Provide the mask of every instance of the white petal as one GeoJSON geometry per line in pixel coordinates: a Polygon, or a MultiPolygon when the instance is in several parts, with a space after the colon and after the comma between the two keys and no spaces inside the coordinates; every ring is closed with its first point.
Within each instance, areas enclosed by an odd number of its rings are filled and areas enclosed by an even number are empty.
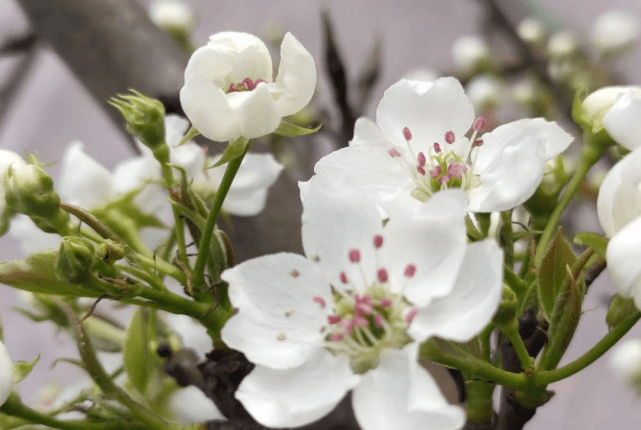
{"type": "MultiPolygon", "coordinates": [[[[175,164],[184,168],[186,171],[188,179],[196,178],[201,176],[205,167],[206,158],[204,149],[195,143],[189,142],[181,146],[170,149],[170,155],[171,163],[175,164]]],[[[160,168],[159,163],[157,168],[160,168]]]]}
{"type": "Polygon", "coordinates": [[[180,388],[171,394],[168,400],[167,407],[170,412],[180,424],[202,423],[211,420],[225,420],[226,418],[219,410],[212,400],[207,397],[201,390],[194,386],[187,386],[189,387],[180,388]]]}
{"type": "Polygon", "coordinates": [[[265,44],[257,37],[249,33],[235,32],[223,32],[210,36],[207,47],[221,51],[228,50],[234,53],[233,66],[229,73],[229,77],[233,83],[239,83],[244,79],[248,77],[254,81],[261,79],[271,83],[272,77],[272,66],[271,57],[265,44]]]}
{"type": "Polygon", "coordinates": [[[348,391],[358,383],[359,377],[353,374],[346,359],[341,356],[336,356],[323,349],[318,349],[305,363],[298,367],[285,370],[276,370],[258,366],[243,380],[235,395],[256,421],[268,427],[296,427],[310,423],[329,413],[348,391]]]}
{"type": "Polygon", "coordinates": [[[610,367],[617,377],[625,384],[631,386],[636,385],[641,378],[641,339],[632,339],[620,343],[615,346],[610,356],[610,367]]]}
{"type": "Polygon", "coordinates": [[[211,82],[217,88],[221,88],[226,90],[229,83],[229,75],[233,67],[235,58],[235,51],[229,47],[218,45],[211,46],[207,45],[197,49],[192,55],[189,60],[185,70],[185,83],[192,79],[202,80],[211,82]]]}
{"type": "Polygon", "coordinates": [[[13,390],[13,365],[8,353],[8,351],[4,343],[0,342],[0,406],[4,404],[13,390]]]}
{"type": "Polygon", "coordinates": [[[83,151],[83,144],[76,140],[68,146],[63,156],[58,190],[62,199],[68,202],[88,209],[100,206],[116,196],[111,173],[83,151]]]}
{"type": "Polygon", "coordinates": [[[19,240],[21,250],[25,256],[29,254],[43,249],[54,248],[59,248],[61,240],[59,234],[46,233],[39,229],[28,216],[21,214],[12,219],[8,233],[12,236],[19,240]]]}
{"type": "Polygon", "coordinates": [[[528,146],[509,146],[504,148],[497,159],[483,170],[480,168],[475,170],[479,176],[480,183],[477,187],[467,190],[467,195],[469,199],[469,210],[475,212],[492,212],[510,209],[524,202],[533,194],[543,178],[545,167],[545,162],[543,145],[533,142],[528,146]]]}
{"type": "Polygon", "coordinates": [[[631,222],[612,237],[608,245],[606,253],[606,258],[611,279],[617,290],[623,297],[634,298],[637,308],[641,309],[641,265],[638,264],[641,259],[641,217],[631,222]]]}
{"type": "Polygon", "coordinates": [[[387,268],[391,287],[398,292],[404,287],[403,293],[408,300],[418,306],[425,306],[433,299],[448,294],[452,288],[465,253],[466,233],[464,219],[467,204],[464,194],[458,190],[437,193],[429,200],[421,206],[419,212],[410,217],[394,217],[389,220],[383,232],[384,243],[379,252],[379,262],[387,268]],[[417,271],[410,279],[405,274],[406,266],[412,263],[417,271]]]}
{"type": "Polygon", "coordinates": [[[600,223],[607,236],[612,236],[627,224],[641,215],[641,193],[639,192],[641,184],[641,149],[637,149],[626,156],[611,168],[606,176],[600,188],[597,201],[597,211],[600,223]]]}
{"type": "Polygon", "coordinates": [[[391,350],[382,351],[380,365],[361,376],[361,383],[354,389],[352,401],[355,414],[360,427],[364,430],[388,430],[392,429],[415,430],[450,430],[462,428],[465,422],[465,411],[459,407],[448,404],[430,374],[416,362],[414,346],[408,345],[403,351],[391,350]]]}
{"type": "Polygon", "coordinates": [[[361,191],[346,184],[331,181],[318,175],[311,179],[308,191],[303,202],[302,229],[303,246],[307,257],[313,260],[317,257],[319,266],[333,285],[340,285],[340,273],[344,272],[356,287],[368,285],[375,281],[376,255],[374,244],[374,236],[381,233],[383,227],[379,210],[372,200],[363,195],[361,191]],[[350,250],[359,250],[360,262],[350,262],[349,256],[350,250]]]}
{"type": "MultiPolygon", "coordinates": [[[[211,140],[223,142],[236,139],[241,136],[240,125],[232,108],[228,103],[226,95],[222,89],[207,77],[195,75],[187,79],[180,92],[181,106],[194,127],[204,136],[211,140]]],[[[192,54],[192,60],[198,52],[192,54]]]]}
{"type": "Polygon", "coordinates": [[[308,104],[312,97],[316,86],[316,69],[314,60],[312,56],[296,38],[289,32],[284,37],[281,46],[281,56],[278,74],[276,81],[277,87],[276,102],[281,116],[287,116],[295,113],[302,109],[308,104]]]}
{"type": "Polygon", "coordinates": [[[610,136],[618,143],[631,151],[641,146],[641,95],[636,91],[632,90],[621,95],[610,109],[603,117],[603,123],[604,127],[610,136]]]}
{"type": "Polygon", "coordinates": [[[409,329],[409,333],[417,342],[422,342],[433,336],[458,342],[466,342],[485,328],[495,313],[501,298],[503,273],[502,268],[502,251],[493,240],[486,240],[482,242],[476,242],[469,245],[463,263],[460,268],[454,288],[447,296],[434,300],[426,307],[420,308],[409,329]]]}
{"type": "Polygon", "coordinates": [[[212,339],[207,333],[206,328],[195,319],[186,315],[166,313],[164,316],[172,330],[178,334],[182,341],[182,347],[193,349],[201,358],[213,349],[212,339]]]}
{"type": "Polygon", "coordinates": [[[387,137],[398,143],[404,144],[405,140],[402,131],[404,127],[408,127],[412,134],[412,144],[421,150],[431,147],[434,142],[444,142],[444,136],[447,131],[453,131],[457,138],[462,137],[470,128],[474,119],[474,110],[458,80],[451,78],[441,78],[431,83],[411,81],[403,79],[386,90],[377,110],[377,123],[383,131],[387,137]]]}
{"type": "Polygon", "coordinates": [[[226,324],[222,330],[222,337],[227,345],[244,353],[250,361],[262,365],[280,369],[298,366],[307,360],[310,354],[324,342],[325,335],[321,330],[327,323],[327,315],[331,310],[321,307],[313,298],[320,295],[328,304],[332,299],[331,287],[324,279],[317,266],[303,257],[295,254],[280,253],[252,259],[223,272],[222,278],[229,283],[229,297],[234,307],[239,310],[226,324]]]}
{"type": "Polygon", "coordinates": [[[117,193],[125,193],[131,191],[151,182],[158,182],[162,179],[159,162],[151,155],[142,155],[137,157],[133,157],[125,160],[116,165],[113,171],[114,185],[117,193]]]}
{"type": "Polygon", "coordinates": [[[189,121],[182,117],[174,114],[166,115],[164,123],[165,127],[165,140],[168,145],[172,147],[178,144],[182,139],[190,126],[189,121]]]}
{"type": "Polygon", "coordinates": [[[519,120],[501,126],[489,133],[482,135],[483,145],[477,149],[479,152],[476,166],[482,170],[499,162],[502,151],[508,147],[526,148],[535,145],[543,145],[543,156],[545,160],[552,158],[564,151],[574,139],[553,122],[548,122],[541,118],[519,120]]]}
{"type": "Polygon", "coordinates": [[[240,136],[250,139],[266,135],[276,130],[281,120],[280,114],[267,84],[261,83],[252,91],[231,92],[227,95],[227,99],[232,108],[240,129],[240,136]]]}

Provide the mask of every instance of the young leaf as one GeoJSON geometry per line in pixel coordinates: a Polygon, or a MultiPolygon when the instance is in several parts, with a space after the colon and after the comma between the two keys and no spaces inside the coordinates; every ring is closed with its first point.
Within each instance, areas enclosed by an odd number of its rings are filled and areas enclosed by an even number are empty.
{"type": "Polygon", "coordinates": [[[139,307],[132,317],[126,333],[123,357],[124,361],[124,366],[130,381],[139,392],[144,395],[149,381],[150,371],[150,362],[148,340],[148,328],[147,311],[139,307]]]}
{"type": "Polygon", "coordinates": [[[18,361],[13,364],[13,371],[14,385],[26,378],[30,373],[40,358],[39,354],[34,360],[30,362],[24,361],[18,361]]]}
{"type": "Polygon", "coordinates": [[[575,244],[579,245],[588,246],[594,250],[601,258],[606,258],[606,250],[609,240],[610,239],[606,238],[599,234],[591,232],[583,232],[576,235],[573,240],[575,244]]]}
{"type": "Polygon", "coordinates": [[[537,275],[537,290],[540,307],[544,313],[547,320],[550,321],[553,309],[561,291],[562,285],[567,273],[567,268],[573,266],[577,258],[569,244],[564,238],[560,228],[548,248],[539,268],[537,275]]]}

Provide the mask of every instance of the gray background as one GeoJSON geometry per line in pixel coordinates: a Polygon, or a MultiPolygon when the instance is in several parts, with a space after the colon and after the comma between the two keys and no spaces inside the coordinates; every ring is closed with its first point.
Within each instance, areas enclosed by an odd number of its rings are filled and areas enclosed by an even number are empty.
{"type": "MultiPolygon", "coordinates": [[[[383,76],[376,88],[368,113],[371,117],[383,91],[408,71],[426,67],[439,70],[452,70],[450,50],[453,41],[462,34],[477,34],[482,10],[477,2],[469,0],[406,0],[388,1],[324,0],[293,1],[239,0],[201,1],[189,2],[199,14],[199,24],[192,39],[198,45],[204,44],[211,33],[225,30],[244,31],[261,34],[272,24],[281,26],[292,32],[310,51],[317,60],[321,58],[321,31],[319,13],[322,9],[330,10],[343,55],[352,74],[365,60],[375,34],[383,38],[383,76]]],[[[108,168],[133,153],[97,104],[58,58],[48,48],[41,48],[22,90],[0,129],[0,147],[21,153],[25,150],[38,152],[42,160],[55,161],[71,140],[78,139],[85,143],[87,152],[108,168]]],[[[620,385],[608,368],[606,354],[586,371],[549,387],[557,392],[556,397],[540,409],[526,429],[575,429],[638,428],[641,421],[641,403],[634,393],[620,385]]],[[[40,353],[42,358],[32,375],[20,385],[24,398],[33,399],[43,380],[54,380],[65,384],[79,375],[70,365],[62,364],[50,371],[48,367],[53,357],[77,355],[64,336],[47,324],[35,325],[9,309],[15,304],[14,291],[0,286],[0,308],[7,345],[14,360],[30,360],[40,353]]],[[[641,3],[635,0],[596,1],[547,0],[540,2],[550,16],[572,28],[581,36],[588,37],[596,15],[610,8],[621,8],[641,17],[641,3]]],[[[594,285],[585,302],[583,319],[564,361],[570,361],[592,346],[606,331],[604,317],[606,309],[602,297],[614,292],[605,273],[594,285]]],[[[0,38],[27,25],[13,0],[0,0],[0,38]]],[[[641,50],[637,47],[626,57],[616,65],[628,83],[641,84],[641,50]]],[[[20,253],[12,238],[2,237],[0,244],[0,260],[15,258],[20,253]]],[[[327,81],[320,71],[320,104],[327,102],[327,81]]],[[[5,76],[15,60],[0,58],[0,80],[5,76]]],[[[586,228],[597,229],[593,215],[585,214],[586,228]]],[[[641,329],[637,326],[625,338],[641,337],[641,329]]],[[[58,169],[54,164],[50,169],[55,179],[58,169]]]]}

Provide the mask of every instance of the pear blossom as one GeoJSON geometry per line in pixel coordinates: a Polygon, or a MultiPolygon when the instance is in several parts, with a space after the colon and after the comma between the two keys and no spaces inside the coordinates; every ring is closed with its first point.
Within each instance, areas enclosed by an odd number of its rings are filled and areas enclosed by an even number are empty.
{"type": "Polygon", "coordinates": [[[194,127],[207,138],[216,141],[229,141],[242,137],[250,139],[268,134],[276,130],[284,116],[295,114],[306,106],[312,98],[316,83],[316,72],[315,63],[311,55],[290,32],[285,35],[281,45],[281,59],[276,80],[272,81],[272,62],[268,49],[262,41],[251,34],[236,32],[222,32],[211,36],[207,45],[196,50],[192,55],[185,71],[185,84],[179,93],[183,109],[194,127]]]}
{"type": "Polygon", "coordinates": [[[5,198],[5,189],[4,180],[6,172],[13,166],[22,166],[26,165],[25,160],[17,154],[11,151],[0,149],[0,237],[4,234],[8,226],[9,220],[13,214],[7,208],[5,198]]]}
{"type": "Polygon", "coordinates": [[[359,190],[316,176],[307,184],[303,202],[302,233],[306,257],[289,253],[281,253],[252,259],[223,272],[222,277],[229,285],[229,297],[238,312],[228,320],[221,333],[225,344],[242,352],[257,366],[240,384],[235,396],[257,421],[268,427],[287,427],[307,424],[325,415],[352,389],[355,414],[363,430],[404,429],[460,429],[465,421],[465,411],[446,402],[429,373],[417,363],[417,350],[420,343],[433,336],[460,342],[469,340],[489,323],[499,303],[502,283],[502,254],[495,242],[490,240],[467,245],[464,221],[466,204],[463,192],[456,190],[440,193],[409,216],[390,218],[384,225],[378,206],[359,190]]]}
{"type": "Polygon", "coordinates": [[[607,86],[590,93],[582,102],[579,114],[580,121],[585,125],[591,127],[593,133],[597,133],[605,128],[612,138],[630,150],[641,145],[641,141],[639,141],[638,132],[635,128],[638,124],[639,100],[641,96],[641,87],[635,86],[607,86]]]}
{"type": "Polygon", "coordinates": [[[0,407],[4,404],[10,395],[13,389],[13,364],[9,356],[8,351],[4,343],[0,341],[0,407]]]}
{"type": "MultiPolygon", "coordinates": [[[[170,208],[166,201],[161,169],[151,150],[138,142],[141,155],[121,162],[111,172],[85,153],[81,142],[73,141],[63,153],[60,180],[56,188],[64,201],[89,209],[97,208],[126,193],[142,188],[133,201],[143,212],[156,215],[165,225],[172,225],[173,219],[170,208]]],[[[232,215],[245,216],[258,215],[265,206],[268,188],[275,182],[283,168],[270,154],[249,154],[245,157],[223,205],[223,209],[232,215]]],[[[188,121],[172,114],[165,118],[166,140],[170,148],[170,158],[172,163],[184,168],[196,191],[206,199],[214,194],[224,174],[224,166],[204,170],[208,166],[214,164],[217,158],[208,158],[202,148],[192,142],[176,147],[171,146],[180,142],[188,127],[188,121]]],[[[12,223],[10,233],[20,239],[23,252],[28,253],[44,248],[60,246],[58,235],[44,233],[36,228],[27,216],[17,216],[12,223]]],[[[162,239],[155,228],[154,231],[142,231],[144,242],[157,244],[162,239]]]]}
{"type": "Polygon", "coordinates": [[[500,211],[512,208],[524,202],[532,195],[543,178],[545,162],[565,150],[573,138],[552,122],[548,122],[541,118],[520,120],[500,126],[493,131],[479,136],[486,123],[484,117],[474,118],[474,110],[460,83],[455,78],[441,78],[432,83],[402,80],[390,87],[385,93],[377,109],[377,123],[361,117],[356,123],[354,137],[349,146],[334,152],[321,159],[314,168],[317,174],[357,184],[372,192],[380,204],[417,201],[426,201],[438,191],[451,188],[460,188],[464,190],[469,201],[468,210],[478,212],[500,211]],[[471,127],[473,132],[470,138],[464,137],[471,127]]]}
{"type": "Polygon", "coordinates": [[[641,268],[639,264],[641,257],[641,194],[639,190],[641,183],[641,147],[627,155],[608,172],[600,188],[597,203],[597,211],[600,224],[606,234],[610,239],[606,252],[606,259],[610,276],[614,285],[621,296],[634,299],[635,305],[641,310],[641,268]]]}

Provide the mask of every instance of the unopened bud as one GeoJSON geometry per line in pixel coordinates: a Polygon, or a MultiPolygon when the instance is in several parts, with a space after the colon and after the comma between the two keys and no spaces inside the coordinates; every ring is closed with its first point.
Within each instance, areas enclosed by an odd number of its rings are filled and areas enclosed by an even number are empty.
{"type": "Polygon", "coordinates": [[[11,151],[0,149],[0,236],[2,236],[7,229],[9,219],[16,213],[7,207],[5,197],[5,193],[4,178],[7,173],[12,167],[16,168],[21,167],[26,165],[26,162],[17,154],[11,151]]]}
{"type": "Polygon", "coordinates": [[[473,35],[470,35],[461,37],[454,42],[452,49],[452,56],[457,69],[466,74],[470,74],[477,70],[484,68],[490,60],[490,51],[488,45],[481,37],[473,35]]]}
{"type": "Polygon", "coordinates": [[[518,302],[517,296],[512,289],[505,285],[503,285],[503,289],[500,303],[497,311],[492,321],[499,325],[503,325],[507,324],[516,318],[516,313],[518,302]]]}
{"type": "Polygon", "coordinates": [[[97,256],[103,261],[108,264],[112,264],[121,259],[125,257],[125,248],[122,244],[109,239],[107,239],[97,246],[97,256]]]}
{"type": "Polygon", "coordinates": [[[621,95],[630,91],[641,94],[641,87],[635,86],[608,86],[595,91],[587,96],[573,114],[574,118],[577,122],[585,127],[590,127],[593,133],[597,133],[604,128],[603,119],[605,115],[615,103],[621,95]]]}
{"type": "Polygon", "coordinates": [[[121,95],[110,99],[109,103],[117,109],[118,109],[125,119],[128,132],[139,139],[142,143],[154,151],[166,145],[165,142],[165,130],[164,123],[165,109],[163,104],[159,100],[148,97],[139,92],[132,89],[131,94],[121,95]]]}
{"type": "Polygon", "coordinates": [[[635,388],[641,393],[641,340],[637,339],[632,339],[619,345],[614,349],[610,358],[610,367],[619,379],[627,386],[635,388]]]}
{"type": "Polygon", "coordinates": [[[572,32],[568,30],[564,30],[553,34],[548,41],[547,48],[548,55],[552,58],[557,59],[569,57],[577,51],[578,45],[576,35],[572,32]]]}
{"type": "Polygon", "coordinates": [[[631,46],[638,39],[639,33],[639,21],[634,15],[623,11],[616,10],[612,10],[606,12],[599,16],[593,28],[592,39],[594,45],[600,52],[609,53],[620,52],[631,46]]]}
{"type": "Polygon", "coordinates": [[[83,284],[90,279],[96,253],[93,244],[88,240],[84,238],[75,236],[63,237],[55,265],[56,275],[59,279],[70,284],[79,285],[83,284]]]}

